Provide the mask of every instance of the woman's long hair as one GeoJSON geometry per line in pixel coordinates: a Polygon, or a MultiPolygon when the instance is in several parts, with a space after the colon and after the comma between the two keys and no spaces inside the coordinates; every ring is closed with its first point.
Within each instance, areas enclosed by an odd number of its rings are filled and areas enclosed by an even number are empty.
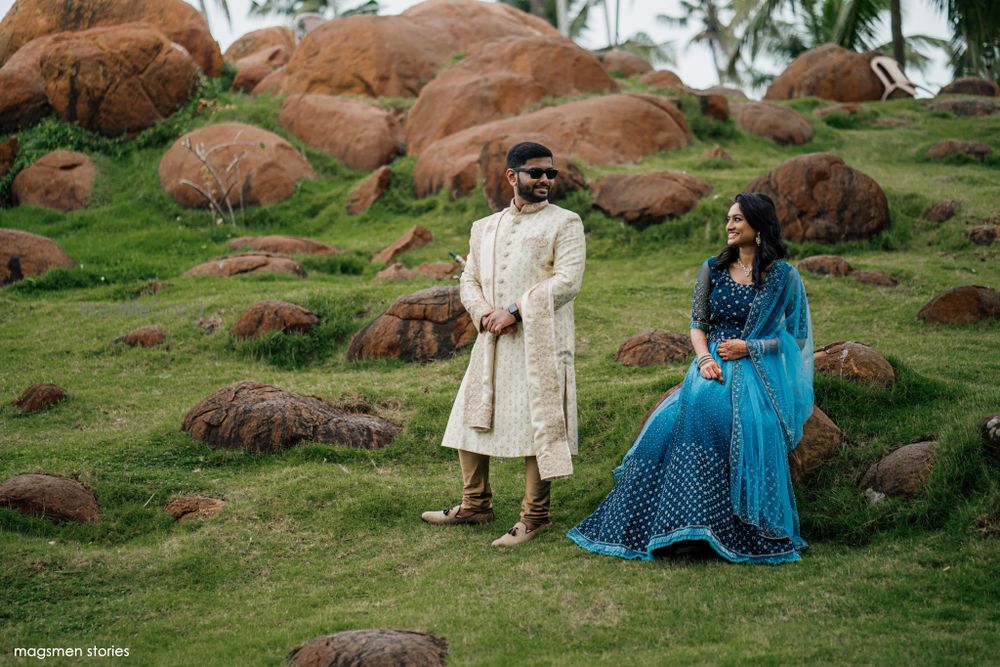
{"type": "MultiPolygon", "coordinates": [[[[743,193],[735,195],[734,202],[738,204],[745,219],[752,229],[758,232],[760,242],[757,249],[752,268],[753,283],[757,289],[761,286],[764,274],[774,261],[785,257],[788,253],[787,245],[782,241],[780,225],[777,218],[774,202],[768,195],[761,193],[743,193]]],[[[737,261],[739,254],[739,248],[735,246],[728,246],[715,258],[714,265],[717,270],[728,269],[729,265],[737,261]]]]}

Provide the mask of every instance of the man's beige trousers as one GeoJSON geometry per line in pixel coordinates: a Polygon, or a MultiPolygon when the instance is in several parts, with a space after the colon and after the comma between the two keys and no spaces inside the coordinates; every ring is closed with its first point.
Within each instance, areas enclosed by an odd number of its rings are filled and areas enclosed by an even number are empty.
{"type": "MultiPolygon", "coordinates": [[[[492,492],[489,481],[489,469],[490,459],[488,455],[459,450],[459,458],[463,476],[463,491],[462,508],[476,512],[484,512],[492,509],[492,492]]],[[[520,519],[536,525],[547,523],[549,519],[550,494],[551,482],[541,480],[535,456],[524,457],[526,465],[526,476],[525,493],[522,503],[520,519]]]]}

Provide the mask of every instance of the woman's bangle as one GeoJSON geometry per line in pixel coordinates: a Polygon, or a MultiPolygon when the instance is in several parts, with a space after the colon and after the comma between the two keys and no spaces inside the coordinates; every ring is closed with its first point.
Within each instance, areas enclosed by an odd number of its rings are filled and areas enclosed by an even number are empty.
{"type": "Polygon", "coordinates": [[[697,364],[700,369],[704,364],[714,360],[711,354],[703,354],[697,358],[697,364]]]}

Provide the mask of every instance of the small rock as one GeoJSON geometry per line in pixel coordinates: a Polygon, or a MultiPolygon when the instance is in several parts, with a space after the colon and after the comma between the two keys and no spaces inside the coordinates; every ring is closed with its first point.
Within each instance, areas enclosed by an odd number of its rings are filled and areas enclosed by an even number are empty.
{"type": "Polygon", "coordinates": [[[980,423],[980,432],[985,449],[995,464],[1000,465],[1000,413],[995,413],[984,418],[980,423]]]}
{"type": "Polygon", "coordinates": [[[18,408],[24,413],[34,413],[45,409],[65,399],[67,395],[66,390],[58,385],[50,383],[30,385],[22,393],[12,404],[18,408]]]}
{"type": "Polygon", "coordinates": [[[415,269],[416,273],[425,277],[435,280],[448,280],[455,277],[461,270],[461,265],[457,262],[445,262],[420,263],[415,269]]]}
{"type": "Polygon", "coordinates": [[[955,154],[964,154],[974,158],[980,161],[984,160],[986,156],[992,154],[992,149],[988,146],[984,144],[976,142],[952,139],[948,139],[937,142],[928,150],[928,155],[932,157],[939,158],[955,154]]]}
{"type": "Polygon", "coordinates": [[[196,323],[197,327],[205,331],[206,334],[212,334],[217,330],[222,328],[224,324],[222,312],[219,311],[206,317],[199,317],[196,323]]]}
{"type": "Polygon", "coordinates": [[[973,323],[989,318],[1000,318],[1000,293],[988,287],[972,285],[968,285],[950,289],[937,295],[918,312],[917,318],[926,322],[955,323],[973,323]]]}
{"type": "Polygon", "coordinates": [[[841,276],[846,276],[854,270],[852,266],[845,260],[841,257],[833,255],[815,255],[805,258],[797,263],[797,268],[819,275],[841,276]]]}
{"type": "Polygon", "coordinates": [[[639,79],[639,83],[660,90],[670,90],[678,92],[684,91],[687,89],[685,85],[677,74],[668,70],[655,70],[644,73],[639,79]]]}
{"type": "Polygon", "coordinates": [[[971,242],[978,245],[992,245],[1000,235],[1000,226],[994,225],[981,225],[966,230],[964,234],[965,238],[971,242]]]}
{"type": "Polygon", "coordinates": [[[866,344],[851,341],[830,344],[816,351],[814,355],[815,371],[821,372],[880,387],[888,387],[894,384],[895,380],[894,370],[884,357],[866,344]]]}
{"type": "Polygon", "coordinates": [[[402,282],[417,279],[418,274],[401,263],[397,262],[392,264],[376,274],[374,280],[378,282],[402,282]]]}
{"type": "Polygon", "coordinates": [[[734,160],[730,154],[723,148],[717,144],[704,153],[702,157],[707,160],[719,160],[727,162],[733,162],[734,160]]]}
{"type": "Polygon", "coordinates": [[[249,339],[256,338],[268,332],[275,331],[288,334],[293,333],[305,334],[312,330],[314,326],[320,322],[320,318],[313,312],[298,305],[284,301],[274,300],[264,300],[254,304],[240,314],[230,331],[236,339],[249,339]]]}
{"type": "Polygon", "coordinates": [[[347,631],[315,638],[309,642],[292,650],[287,657],[287,665],[294,667],[326,667],[354,665],[368,667],[442,667],[446,666],[447,642],[444,638],[427,633],[379,629],[347,631]]]}
{"type": "Polygon", "coordinates": [[[285,273],[305,277],[306,273],[299,263],[287,257],[272,253],[258,251],[234,256],[227,256],[211,260],[190,269],[181,275],[186,276],[211,275],[226,277],[245,274],[274,273],[285,273]]]}
{"type": "Polygon", "coordinates": [[[428,230],[420,226],[414,226],[392,244],[386,248],[375,254],[372,258],[373,263],[387,264],[403,252],[421,247],[430,243],[434,240],[433,234],[428,230]]]}
{"type": "Polygon", "coordinates": [[[128,333],[116,339],[114,343],[122,343],[134,347],[138,346],[147,348],[157,346],[163,344],[166,340],[166,334],[164,329],[158,325],[148,325],[139,327],[128,333]]]}
{"type": "Polygon", "coordinates": [[[796,111],[770,102],[745,102],[732,105],[732,109],[737,125],[743,130],[752,134],[770,139],[778,145],[802,145],[810,142],[814,135],[814,131],[808,120],[796,111]]]}
{"type": "Polygon", "coordinates": [[[934,102],[927,105],[927,109],[933,111],[938,111],[950,113],[956,116],[988,116],[1000,112],[1000,108],[991,101],[972,99],[964,99],[954,100],[951,99],[934,102]]]}
{"type": "Polygon", "coordinates": [[[795,483],[800,484],[810,475],[817,470],[827,461],[834,457],[841,446],[843,435],[841,430],[818,406],[814,406],[813,413],[804,425],[802,438],[795,449],[789,455],[790,472],[795,483]]]}
{"type": "Polygon", "coordinates": [[[615,356],[616,361],[627,366],[646,366],[671,363],[690,358],[694,351],[688,336],[678,333],[654,328],[650,328],[632,336],[623,342],[615,356]]]}
{"type": "Polygon", "coordinates": [[[230,240],[229,249],[235,251],[247,249],[279,255],[291,256],[301,254],[327,255],[340,253],[339,249],[324,243],[303,237],[280,235],[258,236],[260,237],[246,236],[230,240]]]}
{"type": "Polygon", "coordinates": [[[960,200],[944,200],[936,203],[921,215],[926,220],[937,222],[944,222],[952,218],[956,213],[961,204],[960,200]]]}
{"type": "Polygon", "coordinates": [[[893,276],[879,271],[871,270],[856,270],[851,271],[848,275],[858,281],[868,285],[883,287],[893,287],[898,286],[899,280],[893,276]]]}
{"type": "Polygon", "coordinates": [[[34,162],[15,177],[11,190],[14,203],[18,205],[34,205],[65,212],[81,209],[89,203],[97,170],[90,158],[81,153],[63,150],[58,150],[49,153],[34,162]]]}
{"type": "Polygon", "coordinates": [[[192,496],[188,497],[181,497],[173,499],[164,506],[164,510],[176,520],[182,522],[190,520],[198,520],[208,518],[214,515],[226,504],[223,500],[209,497],[192,496]]]}
{"type": "Polygon", "coordinates": [[[350,215],[360,215],[369,209],[375,202],[379,200],[388,189],[391,183],[392,171],[389,166],[382,166],[360,182],[348,197],[347,210],[350,215]]]}
{"type": "Polygon", "coordinates": [[[871,489],[876,492],[897,496],[912,497],[920,491],[930,474],[934,461],[934,451],[937,445],[936,441],[926,441],[905,445],[895,450],[870,467],[859,482],[859,488],[863,490],[871,489]]]}
{"type": "Polygon", "coordinates": [[[25,514],[36,516],[42,516],[58,520],[73,520],[86,523],[98,520],[100,508],[92,491],[78,481],[58,475],[29,473],[17,475],[6,480],[0,487],[0,505],[11,507],[25,514]]]}

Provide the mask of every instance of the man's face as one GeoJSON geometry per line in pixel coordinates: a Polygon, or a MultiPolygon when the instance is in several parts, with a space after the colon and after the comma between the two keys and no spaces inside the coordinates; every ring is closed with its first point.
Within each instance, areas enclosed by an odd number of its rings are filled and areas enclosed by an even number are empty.
{"type": "MultiPolygon", "coordinates": [[[[508,168],[507,176],[517,195],[522,199],[530,203],[537,203],[547,200],[553,183],[543,172],[538,179],[531,178],[530,174],[524,171],[515,171],[508,168]]],[[[541,158],[533,158],[525,162],[521,169],[539,168],[544,170],[554,168],[552,157],[543,157],[541,158]]]]}

